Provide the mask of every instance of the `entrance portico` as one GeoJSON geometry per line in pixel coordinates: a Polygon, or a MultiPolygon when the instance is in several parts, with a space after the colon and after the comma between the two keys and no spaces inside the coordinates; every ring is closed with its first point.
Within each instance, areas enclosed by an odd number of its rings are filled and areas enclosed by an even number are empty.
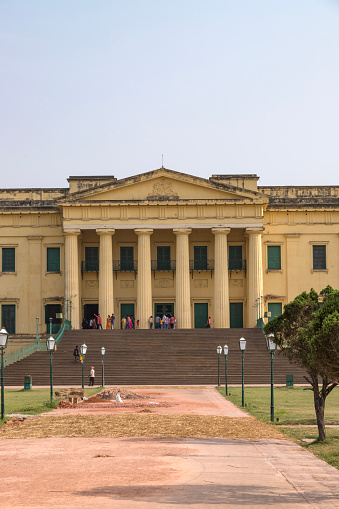
{"type": "Polygon", "coordinates": [[[251,326],[256,326],[257,305],[262,296],[262,269],[261,236],[263,228],[263,205],[267,199],[258,192],[189,176],[161,168],[153,172],[120,181],[109,182],[91,189],[74,193],[60,201],[59,206],[63,212],[63,230],[65,238],[65,295],[72,301],[73,327],[80,327],[84,303],[97,299],[103,322],[109,314],[120,312],[120,303],[126,302],[135,303],[135,319],[140,321],[141,329],[149,328],[149,317],[154,314],[154,303],[159,302],[171,302],[175,304],[176,326],[181,329],[191,328],[197,323],[193,311],[195,302],[209,302],[209,314],[213,315],[213,323],[215,328],[226,328],[230,326],[230,300],[241,302],[246,313],[245,321],[251,326]],[[230,245],[240,249],[240,260],[230,265],[228,259],[230,245]],[[86,248],[91,250],[91,263],[86,263],[86,248]],[[97,252],[98,262],[93,269],[93,254],[97,252]]]}

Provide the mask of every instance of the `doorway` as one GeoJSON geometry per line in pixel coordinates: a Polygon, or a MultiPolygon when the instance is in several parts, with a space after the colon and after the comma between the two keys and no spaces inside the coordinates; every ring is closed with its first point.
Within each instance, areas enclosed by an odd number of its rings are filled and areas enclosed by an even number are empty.
{"type": "Polygon", "coordinates": [[[207,324],[208,316],[208,303],[194,303],[194,328],[206,328],[207,324]]]}
{"type": "Polygon", "coordinates": [[[90,319],[94,317],[94,314],[98,315],[98,304],[85,304],[84,307],[84,315],[85,319],[89,322],[90,319]]]}
{"type": "Polygon", "coordinates": [[[230,303],[230,328],[243,328],[243,305],[242,301],[237,303],[230,303]]]}
{"type": "Polygon", "coordinates": [[[162,317],[165,313],[166,317],[168,315],[174,316],[174,304],[172,303],[155,303],[154,306],[154,317],[158,316],[162,318],[162,317]]]}
{"type": "MultiPolygon", "coordinates": [[[[121,304],[120,311],[120,320],[124,317],[131,316],[129,317],[133,317],[133,319],[135,319],[134,312],[134,304],[132,303],[123,303],[125,304],[121,304]]],[[[121,323],[120,321],[120,328],[122,328],[121,323]]]]}

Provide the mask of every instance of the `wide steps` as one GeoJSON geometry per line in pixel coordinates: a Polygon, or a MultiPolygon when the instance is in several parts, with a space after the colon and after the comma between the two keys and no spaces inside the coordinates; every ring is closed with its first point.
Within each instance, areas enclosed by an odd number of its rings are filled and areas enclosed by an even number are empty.
{"type": "MultiPolygon", "coordinates": [[[[85,382],[87,386],[90,366],[94,365],[96,372],[96,384],[101,384],[101,346],[106,348],[104,363],[105,385],[171,385],[218,384],[218,357],[216,351],[218,345],[228,344],[229,350],[227,369],[229,384],[241,384],[241,353],[239,349],[239,337],[244,336],[247,340],[247,349],[245,355],[245,384],[269,384],[271,377],[270,356],[266,348],[265,338],[260,329],[204,329],[168,330],[78,330],[67,331],[53,356],[53,381],[55,386],[81,384],[82,372],[82,363],[74,363],[73,351],[75,346],[85,342],[88,348],[84,366],[85,382]]],[[[25,375],[31,375],[35,386],[49,384],[49,352],[37,352],[37,353],[5,368],[5,385],[21,385],[25,375]]],[[[304,383],[303,373],[298,367],[291,365],[285,357],[276,353],[274,363],[274,383],[285,383],[287,374],[294,374],[294,383],[304,383]]],[[[225,372],[224,355],[220,356],[221,383],[225,383],[225,372]]]]}
{"type": "MultiPolygon", "coordinates": [[[[228,344],[229,352],[227,365],[228,384],[241,384],[241,353],[239,349],[239,340],[243,335],[247,340],[247,349],[245,355],[245,384],[270,384],[270,355],[267,351],[264,335],[260,329],[231,329],[157,330],[75,330],[67,331],[53,356],[53,378],[54,386],[73,385],[81,385],[82,373],[82,363],[74,363],[73,351],[75,346],[86,342],[88,349],[84,366],[85,384],[88,384],[90,366],[94,365],[96,373],[96,384],[101,384],[101,347],[105,346],[106,352],[104,363],[105,385],[172,385],[217,384],[218,378],[218,357],[216,351],[218,345],[228,344]]],[[[34,385],[48,385],[50,380],[49,369],[49,352],[38,352],[23,360],[5,368],[5,385],[21,385],[25,375],[32,375],[34,385]]],[[[304,383],[303,372],[297,366],[291,365],[285,357],[277,353],[274,360],[274,383],[286,383],[286,374],[294,374],[294,383],[304,383]]],[[[220,356],[221,384],[225,383],[225,372],[224,355],[220,356]]]]}

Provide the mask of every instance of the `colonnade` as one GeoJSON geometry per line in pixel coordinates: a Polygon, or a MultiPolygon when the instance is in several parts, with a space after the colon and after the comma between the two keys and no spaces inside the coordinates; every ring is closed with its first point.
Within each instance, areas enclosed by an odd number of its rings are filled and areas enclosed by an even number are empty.
{"type": "MultiPolygon", "coordinates": [[[[211,229],[215,239],[214,300],[214,327],[219,328],[226,328],[230,326],[229,307],[228,262],[228,249],[227,236],[230,232],[230,228],[215,227],[211,229]]],[[[192,231],[191,227],[172,229],[176,237],[176,302],[175,311],[178,328],[183,329],[191,328],[191,307],[190,284],[189,251],[189,236],[192,231]]],[[[137,314],[142,330],[149,327],[149,317],[153,315],[152,302],[151,257],[151,244],[150,239],[154,229],[139,228],[134,230],[138,238],[138,271],[137,294],[137,314]]],[[[245,232],[248,236],[247,293],[247,327],[255,327],[257,322],[258,307],[263,293],[263,279],[261,242],[262,228],[247,228],[245,232]]],[[[115,233],[115,229],[96,229],[100,239],[99,254],[99,310],[104,322],[108,315],[114,311],[113,265],[112,254],[112,237],[115,233]]],[[[78,240],[81,230],[75,230],[68,229],[64,231],[65,237],[65,297],[72,301],[72,326],[76,329],[81,327],[79,289],[79,271],[78,240]]]]}

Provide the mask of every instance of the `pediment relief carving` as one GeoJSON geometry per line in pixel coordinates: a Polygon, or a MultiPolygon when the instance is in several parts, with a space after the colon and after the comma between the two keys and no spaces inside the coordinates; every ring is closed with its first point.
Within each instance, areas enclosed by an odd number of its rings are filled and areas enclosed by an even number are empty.
{"type": "Polygon", "coordinates": [[[147,199],[150,200],[178,200],[179,196],[178,192],[173,188],[173,183],[166,178],[162,178],[152,185],[152,191],[148,194],[147,199]]]}

